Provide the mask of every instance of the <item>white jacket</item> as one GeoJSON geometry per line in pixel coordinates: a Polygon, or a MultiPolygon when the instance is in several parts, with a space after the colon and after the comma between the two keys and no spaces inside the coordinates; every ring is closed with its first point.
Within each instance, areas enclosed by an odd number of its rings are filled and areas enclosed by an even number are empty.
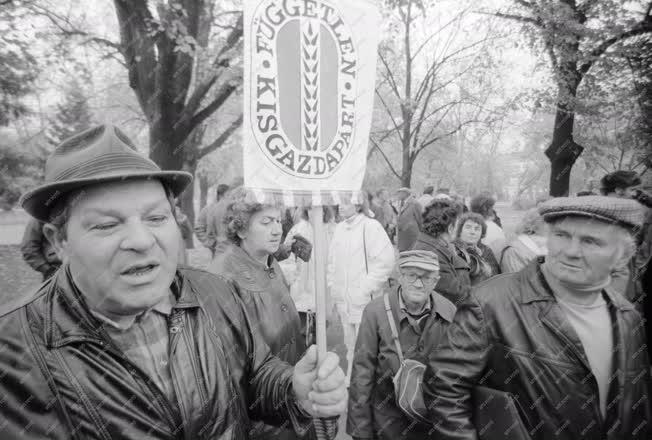
{"type": "Polygon", "coordinates": [[[327,279],[333,301],[337,304],[344,304],[348,313],[349,323],[360,323],[363,310],[372,298],[372,294],[379,293],[392,272],[395,259],[393,247],[385,231],[380,223],[362,214],[358,215],[349,221],[342,221],[336,226],[332,241],[329,249],[327,279]],[[366,265],[365,262],[365,247],[366,249],[366,265]]]}
{"type": "MultiPolygon", "coordinates": [[[[310,262],[305,262],[292,254],[283,268],[284,270],[291,269],[285,273],[290,283],[290,294],[295,303],[296,307],[299,312],[315,311],[315,271],[314,256],[311,256],[310,262]],[[289,263],[293,267],[288,267],[289,263]]],[[[315,245],[312,224],[306,220],[302,219],[292,227],[286,236],[285,243],[289,244],[295,235],[299,234],[315,245]]],[[[335,225],[333,222],[325,224],[326,238],[327,246],[331,241],[335,225]]]]}

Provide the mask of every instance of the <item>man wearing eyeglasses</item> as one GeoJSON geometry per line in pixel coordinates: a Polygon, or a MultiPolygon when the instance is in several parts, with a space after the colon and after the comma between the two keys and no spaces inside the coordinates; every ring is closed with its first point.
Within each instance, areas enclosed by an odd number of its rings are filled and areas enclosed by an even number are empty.
{"type": "MultiPolygon", "coordinates": [[[[349,391],[349,403],[347,431],[354,439],[389,439],[394,440],[431,439],[431,427],[409,419],[396,404],[393,379],[400,366],[399,356],[393,338],[385,298],[379,297],[370,302],[364,310],[356,345],[349,391]]],[[[399,285],[387,295],[391,316],[394,322],[404,358],[426,363],[430,352],[435,349],[447,325],[452,321],[456,310],[455,305],[433,290],[439,278],[439,267],[437,255],[431,251],[414,250],[401,252],[398,259],[399,285]]]]}

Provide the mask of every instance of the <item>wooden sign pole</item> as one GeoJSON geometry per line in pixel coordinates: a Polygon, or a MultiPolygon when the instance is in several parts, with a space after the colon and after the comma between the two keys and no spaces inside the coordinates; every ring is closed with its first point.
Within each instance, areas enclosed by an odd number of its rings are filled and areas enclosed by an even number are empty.
{"type": "Polygon", "coordinates": [[[326,316],[328,312],[326,302],[326,269],[327,263],[326,259],[327,249],[325,226],[323,222],[323,206],[313,206],[310,211],[310,220],[312,224],[313,236],[312,264],[314,264],[315,284],[316,330],[316,338],[318,354],[318,363],[321,364],[326,356],[327,349],[326,326],[326,316]]]}
{"type": "MultiPolygon", "coordinates": [[[[327,351],[326,316],[328,312],[327,307],[326,295],[327,291],[326,286],[327,250],[326,229],[323,220],[323,206],[313,206],[310,211],[310,219],[313,231],[313,244],[311,264],[314,264],[315,284],[316,343],[318,354],[318,366],[324,361],[327,351]]],[[[337,419],[324,419],[314,418],[314,424],[318,440],[334,440],[338,425],[337,419]]]]}

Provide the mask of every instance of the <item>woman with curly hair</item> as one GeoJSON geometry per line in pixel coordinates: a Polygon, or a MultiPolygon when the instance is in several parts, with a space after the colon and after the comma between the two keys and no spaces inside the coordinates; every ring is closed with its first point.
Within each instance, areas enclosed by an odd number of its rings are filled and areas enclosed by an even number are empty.
{"type": "MultiPolygon", "coordinates": [[[[273,354],[292,365],[296,364],[306,350],[305,341],[301,333],[300,317],[291,297],[288,284],[280,267],[274,256],[281,246],[282,230],[282,211],[280,207],[258,203],[252,193],[241,186],[233,190],[227,198],[223,220],[229,244],[222,252],[216,255],[211,264],[209,270],[226,278],[234,283],[246,307],[253,326],[257,328],[269,346],[273,354]]],[[[265,425],[261,422],[253,426],[249,434],[250,439],[293,439],[298,438],[292,430],[265,425]]]]}
{"type": "Polygon", "coordinates": [[[480,214],[469,212],[462,215],[457,222],[454,244],[457,250],[459,256],[465,260],[469,266],[471,285],[475,285],[495,275],[500,273],[500,267],[491,249],[480,241],[486,234],[487,226],[485,220],[480,214]]]}
{"type": "Polygon", "coordinates": [[[423,215],[423,225],[422,230],[413,248],[415,250],[425,250],[433,252],[438,255],[440,279],[435,287],[435,291],[441,294],[453,303],[457,303],[462,300],[468,295],[471,286],[469,266],[465,260],[459,256],[453,242],[455,223],[460,213],[461,207],[451,200],[435,199],[427,206],[423,215]]]}

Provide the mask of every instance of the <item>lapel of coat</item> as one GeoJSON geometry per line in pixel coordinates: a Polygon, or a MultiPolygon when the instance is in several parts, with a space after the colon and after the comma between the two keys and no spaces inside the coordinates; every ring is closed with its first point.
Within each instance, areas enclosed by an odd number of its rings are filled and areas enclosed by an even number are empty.
{"type": "Polygon", "coordinates": [[[543,301],[547,303],[540,308],[539,319],[563,344],[577,359],[582,366],[589,372],[592,372],[582,344],[579,337],[555,299],[554,295],[541,270],[540,265],[544,259],[540,259],[531,264],[536,267],[530,266],[531,274],[531,285],[533,289],[532,293],[526,302],[536,302],[543,301]]]}

